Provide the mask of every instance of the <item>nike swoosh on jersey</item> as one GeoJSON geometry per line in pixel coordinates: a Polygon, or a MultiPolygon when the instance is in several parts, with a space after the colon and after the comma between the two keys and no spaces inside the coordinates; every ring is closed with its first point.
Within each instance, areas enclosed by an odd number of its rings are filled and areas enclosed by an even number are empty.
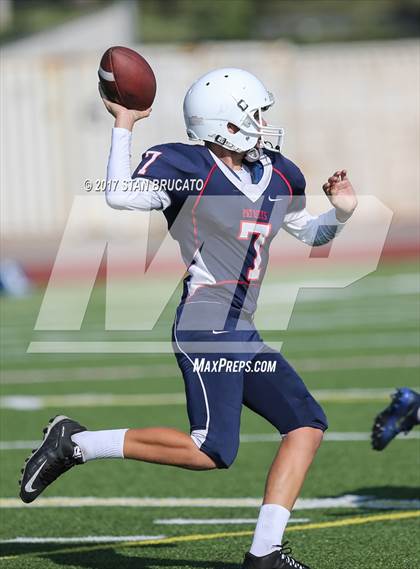
{"type": "Polygon", "coordinates": [[[25,487],[25,491],[29,493],[36,491],[35,487],[34,489],[32,485],[39,473],[42,469],[47,461],[46,459],[26,484],[25,487]]]}
{"type": "Polygon", "coordinates": [[[220,334],[227,333],[230,331],[219,330],[221,331],[217,330],[212,330],[213,334],[220,334]]]}
{"type": "Polygon", "coordinates": [[[275,202],[276,201],[280,201],[284,199],[284,196],[277,198],[273,198],[270,196],[268,196],[269,201],[275,202]]]}

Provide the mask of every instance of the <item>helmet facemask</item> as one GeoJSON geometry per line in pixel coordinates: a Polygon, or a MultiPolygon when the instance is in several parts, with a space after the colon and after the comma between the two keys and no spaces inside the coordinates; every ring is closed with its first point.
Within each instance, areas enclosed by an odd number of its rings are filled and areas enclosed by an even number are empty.
{"type": "Polygon", "coordinates": [[[236,133],[230,134],[228,138],[220,136],[216,136],[214,141],[218,144],[234,152],[246,152],[246,159],[251,162],[259,160],[262,154],[264,149],[276,152],[281,152],[285,129],[268,124],[264,124],[262,113],[268,110],[274,102],[274,97],[271,103],[264,107],[248,110],[246,103],[243,99],[236,102],[238,106],[243,112],[243,117],[239,124],[231,123],[238,129],[236,133]],[[239,133],[242,140],[255,139],[255,144],[250,148],[244,148],[240,140],[235,144],[235,135],[239,133]]]}
{"type": "MultiPolygon", "coordinates": [[[[272,102],[268,105],[249,110],[244,107],[245,116],[241,124],[238,126],[242,134],[251,136],[258,139],[255,146],[248,151],[252,161],[253,149],[264,149],[276,152],[281,152],[284,135],[284,129],[280,127],[276,127],[272,125],[268,124],[263,121],[263,112],[267,111],[274,103],[274,98],[272,98],[272,102]]],[[[240,107],[246,102],[242,100],[237,103],[240,107]]]]}

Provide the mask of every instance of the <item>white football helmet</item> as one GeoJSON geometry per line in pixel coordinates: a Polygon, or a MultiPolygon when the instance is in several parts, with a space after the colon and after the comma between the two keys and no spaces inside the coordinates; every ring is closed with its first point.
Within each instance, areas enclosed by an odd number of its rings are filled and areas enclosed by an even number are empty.
{"type": "Polygon", "coordinates": [[[285,129],[269,125],[263,125],[262,118],[262,113],[274,104],[274,97],[255,76],[244,70],[233,68],[223,68],[209,72],[197,80],[188,91],[185,97],[183,108],[185,122],[189,139],[213,142],[235,152],[247,152],[247,158],[257,160],[260,154],[259,148],[264,148],[274,151],[280,152],[285,129]],[[239,130],[235,133],[229,132],[228,123],[235,125],[239,130]],[[266,140],[273,137],[274,141],[266,140]]]}

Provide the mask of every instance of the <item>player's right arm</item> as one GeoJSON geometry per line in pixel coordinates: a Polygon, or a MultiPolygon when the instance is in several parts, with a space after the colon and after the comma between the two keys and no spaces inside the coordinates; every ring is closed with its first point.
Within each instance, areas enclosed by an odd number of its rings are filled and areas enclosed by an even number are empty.
{"type": "Polygon", "coordinates": [[[144,111],[131,110],[105,99],[101,93],[105,108],[116,118],[112,134],[111,146],[107,169],[106,200],[109,206],[116,209],[149,211],[154,209],[163,210],[170,204],[170,197],[165,191],[154,191],[151,181],[146,178],[137,177],[134,185],[131,174],[131,152],[132,130],[137,121],[148,117],[151,112],[151,108],[144,111]]]}

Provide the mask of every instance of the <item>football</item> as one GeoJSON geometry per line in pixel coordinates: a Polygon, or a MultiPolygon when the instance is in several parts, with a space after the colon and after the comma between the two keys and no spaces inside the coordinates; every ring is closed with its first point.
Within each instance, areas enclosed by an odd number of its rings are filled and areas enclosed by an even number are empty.
{"type": "Polygon", "coordinates": [[[101,59],[98,73],[101,87],[104,94],[110,101],[118,103],[129,109],[145,110],[152,106],[156,92],[156,81],[154,73],[147,61],[137,52],[129,48],[118,46],[114,46],[106,50],[101,59]]]}

